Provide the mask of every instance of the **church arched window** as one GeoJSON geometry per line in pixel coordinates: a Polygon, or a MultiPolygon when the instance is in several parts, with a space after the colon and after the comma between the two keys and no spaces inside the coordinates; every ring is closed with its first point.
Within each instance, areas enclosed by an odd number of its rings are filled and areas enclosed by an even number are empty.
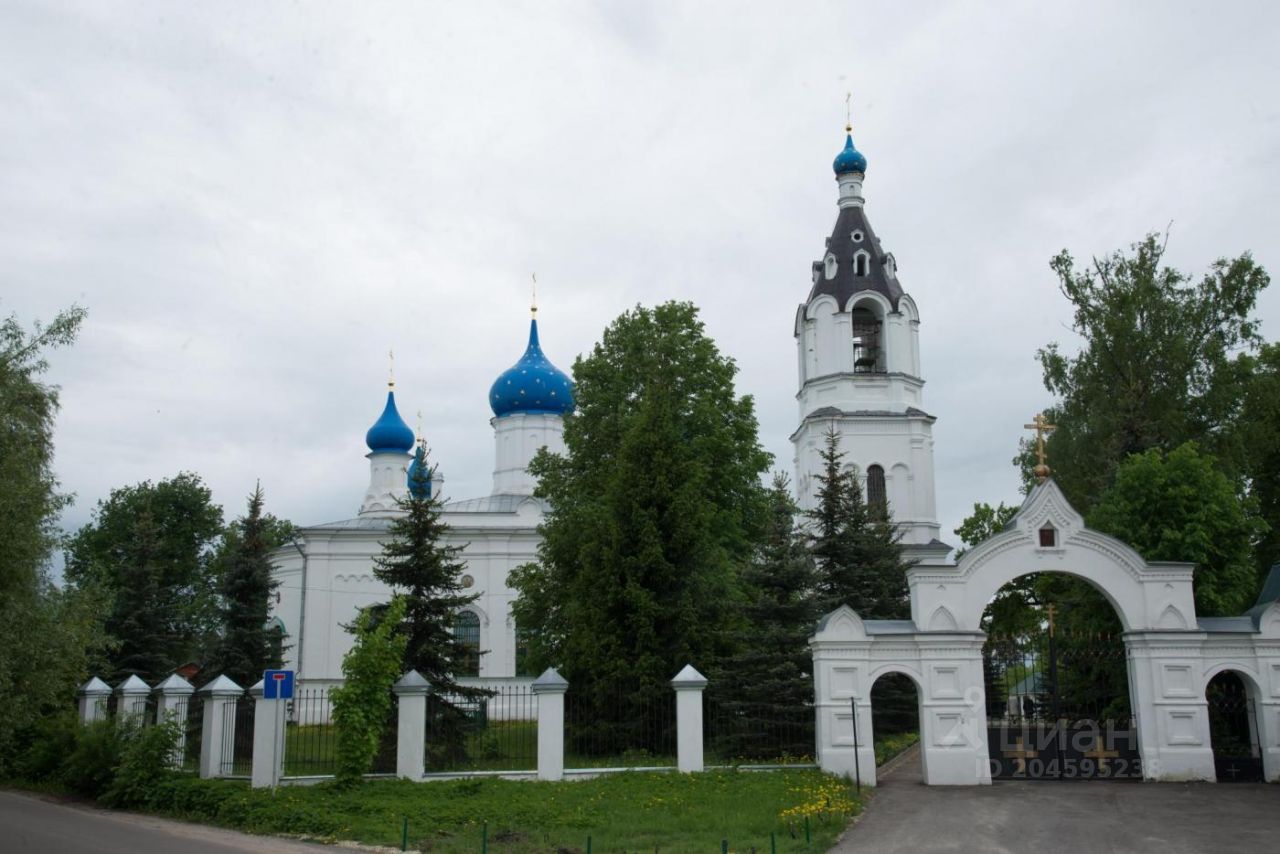
{"type": "Polygon", "coordinates": [[[480,623],[479,616],[471,611],[461,611],[456,616],[454,626],[454,636],[462,648],[462,657],[458,663],[457,676],[479,676],[480,642],[480,623]]]}
{"type": "Polygon", "coordinates": [[[851,326],[854,354],[854,371],[858,373],[873,373],[882,371],[880,355],[881,322],[871,310],[864,308],[856,308],[851,313],[851,326]]]}
{"type": "Polygon", "coordinates": [[[868,466],[866,484],[867,504],[872,514],[880,518],[885,518],[888,512],[885,473],[883,467],[877,464],[868,466]]]}

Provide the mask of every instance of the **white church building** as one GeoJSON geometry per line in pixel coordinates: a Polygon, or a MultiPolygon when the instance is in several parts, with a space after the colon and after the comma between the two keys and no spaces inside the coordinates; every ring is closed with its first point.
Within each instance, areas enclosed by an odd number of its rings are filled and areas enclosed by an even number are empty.
{"type": "MultiPolygon", "coordinates": [[[[833,163],[838,189],[838,213],[821,261],[814,262],[811,291],[797,310],[794,333],[798,348],[799,424],[793,435],[796,495],[803,510],[812,507],[827,431],[836,429],[846,464],[857,470],[869,501],[886,502],[902,531],[908,559],[924,564],[944,561],[951,548],[940,541],[934,498],[932,416],[923,411],[918,309],[899,281],[894,257],[883,250],[865,214],[863,189],[866,161],[849,137],[833,163]]],[[[541,350],[535,310],[526,354],[495,381],[490,391],[495,448],[492,492],[486,496],[448,502],[442,519],[450,528],[449,543],[464,545],[465,587],[481,596],[460,615],[459,630],[477,654],[467,675],[488,681],[527,679],[510,607],[514,594],[506,582],[511,569],[535,559],[545,504],[533,495],[535,484],[526,467],[540,447],[563,453],[563,423],[574,407],[571,379],[551,364],[541,350]]],[[[298,670],[300,684],[317,689],[341,681],[341,662],[352,638],[342,627],[353,620],[358,608],[389,600],[391,590],[373,576],[374,562],[406,484],[416,438],[397,411],[394,388],[388,390],[384,412],[366,434],[371,482],[354,518],[301,528],[297,542],[274,552],[275,577],[281,584],[272,617],[287,639],[286,666],[298,670]]]]}
{"type": "MultiPolygon", "coordinates": [[[[458,630],[474,653],[465,676],[490,680],[526,677],[509,609],[513,594],[506,582],[510,570],[537,557],[537,529],[545,510],[544,502],[533,496],[535,484],[526,467],[540,448],[563,453],[563,421],[574,408],[572,385],[567,375],[552,365],[541,350],[535,309],[527,349],[518,362],[500,375],[489,390],[495,448],[492,491],[490,495],[445,503],[441,519],[450,529],[446,544],[463,546],[466,565],[463,586],[480,597],[459,615],[458,630]]],[[[388,526],[397,513],[397,500],[406,494],[416,437],[397,411],[394,388],[388,389],[384,411],[366,434],[371,481],[354,518],[300,528],[297,542],[272,554],[280,596],[273,608],[273,619],[286,636],[286,667],[296,669],[302,686],[320,689],[341,682],[341,662],[353,641],[343,626],[352,622],[358,609],[390,599],[391,589],[374,577],[374,559],[380,555],[388,526]]],[[[430,485],[439,491],[441,481],[430,485]]]]}

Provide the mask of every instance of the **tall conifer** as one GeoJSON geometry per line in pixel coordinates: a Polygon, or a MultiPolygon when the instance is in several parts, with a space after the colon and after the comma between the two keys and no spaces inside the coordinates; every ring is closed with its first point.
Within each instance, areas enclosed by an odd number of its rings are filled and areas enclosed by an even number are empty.
{"type": "Polygon", "coordinates": [[[246,516],[233,523],[233,546],[220,580],[220,591],[223,601],[223,634],[218,654],[218,670],[242,685],[250,685],[259,680],[264,669],[279,666],[279,650],[272,630],[267,627],[270,610],[269,597],[279,583],[272,576],[268,555],[272,545],[267,536],[263,492],[259,483],[249,498],[246,516]]]}
{"type": "Polygon", "coordinates": [[[817,566],[817,593],[823,614],[846,603],[864,619],[901,619],[909,616],[910,610],[905,572],[909,565],[903,560],[898,534],[891,520],[892,508],[885,514],[871,512],[864,500],[856,472],[843,468],[838,433],[828,431],[826,445],[821,454],[823,469],[818,478],[817,505],[810,513],[809,545],[817,566]]]}
{"type": "Polygon", "coordinates": [[[478,599],[479,594],[464,594],[460,579],[465,565],[458,559],[463,547],[443,544],[449,528],[441,519],[443,501],[432,489],[434,470],[428,465],[425,444],[420,444],[416,451],[408,493],[397,502],[402,514],[391,522],[381,556],[375,560],[374,576],[403,594],[406,603],[402,631],[406,638],[404,669],[415,669],[431,683],[437,694],[448,694],[469,698],[484,696],[487,692],[458,685],[457,676],[470,651],[455,635],[454,624],[459,610],[478,599]]]}
{"type": "Polygon", "coordinates": [[[717,740],[709,747],[723,758],[772,758],[809,755],[813,749],[813,693],[812,656],[806,641],[813,632],[818,615],[814,588],[816,576],[813,560],[795,523],[796,509],[785,474],[776,474],[769,495],[769,513],[759,548],[738,576],[743,589],[742,623],[736,634],[736,653],[723,658],[712,674],[709,696],[717,740]]]}

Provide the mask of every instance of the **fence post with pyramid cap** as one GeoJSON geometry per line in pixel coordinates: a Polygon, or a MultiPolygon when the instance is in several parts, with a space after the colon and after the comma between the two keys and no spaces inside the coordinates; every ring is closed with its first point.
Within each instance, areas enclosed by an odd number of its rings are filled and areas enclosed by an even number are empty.
{"type": "Polygon", "coordinates": [[[564,704],[568,683],[555,669],[549,668],[532,683],[532,690],[537,699],[538,779],[556,781],[563,779],[564,765],[564,704]]]}
{"type": "Polygon", "coordinates": [[[708,681],[690,664],[685,666],[670,682],[676,693],[677,744],[678,770],[684,773],[704,771],[703,732],[703,693],[708,681]]]}
{"type": "Polygon", "coordinates": [[[236,700],[244,694],[244,689],[223,674],[200,689],[197,694],[203,698],[204,708],[199,773],[202,778],[221,777],[224,741],[228,746],[234,744],[236,700]]]}
{"type": "Polygon", "coordinates": [[[426,741],[425,737],[427,697],[430,691],[430,684],[417,670],[411,669],[393,685],[393,691],[397,697],[398,706],[397,753],[396,772],[399,777],[419,781],[425,773],[425,757],[426,741]]]}
{"type": "Polygon", "coordinates": [[[265,697],[264,680],[260,679],[249,690],[255,705],[253,722],[251,784],[252,788],[275,788],[281,779],[285,747],[285,700],[265,697]]]}
{"type": "Polygon", "coordinates": [[[119,684],[115,689],[115,693],[118,697],[117,714],[117,721],[122,724],[131,718],[137,725],[142,725],[145,711],[147,698],[151,692],[151,688],[135,674],[130,676],[119,684]]]}
{"type": "Polygon", "coordinates": [[[156,724],[162,723],[172,715],[179,728],[179,736],[174,755],[174,767],[181,767],[186,747],[187,727],[190,711],[190,702],[195,689],[190,682],[175,672],[158,684],[154,689],[158,696],[156,712],[156,724]]]}
{"type": "Polygon", "coordinates": [[[79,688],[79,717],[82,724],[87,725],[105,718],[107,709],[107,700],[111,693],[111,687],[97,677],[92,677],[79,688]]]}

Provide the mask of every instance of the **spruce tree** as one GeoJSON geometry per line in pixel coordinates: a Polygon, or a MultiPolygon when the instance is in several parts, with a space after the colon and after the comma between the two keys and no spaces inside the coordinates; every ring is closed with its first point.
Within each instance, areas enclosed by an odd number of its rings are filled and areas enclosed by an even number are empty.
{"type": "Polygon", "coordinates": [[[818,598],[823,614],[846,603],[864,619],[902,619],[910,616],[910,607],[905,573],[908,566],[903,559],[897,531],[891,520],[891,513],[874,513],[866,506],[856,473],[843,467],[838,434],[832,429],[821,454],[824,469],[818,476],[817,506],[809,513],[810,522],[809,543],[818,570],[817,587],[818,598]]]}
{"type": "Polygon", "coordinates": [[[220,591],[223,602],[223,632],[218,655],[218,670],[245,687],[257,681],[265,669],[279,666],[278,648],[273,631],[266,626],[269,615],[269,596],[279,584],[272,577],[268,555],[272,545],[267,536],[267,519],[263,513],[263,491],[258,484],[249,499],[247,515],[233,524],[233,545],[220,580],[220,591]]]}
{"type": "Polygon", "coordinates": [[[135,675],[152,685],[178,664],[170,658],[166,632],[168,624],[157,577],[157,557],[160,546],[154,519],[149,511],[144,509],[135,520],[131,537],[119,557],[119,587],[116,592],[114,610],[106,626],[108,633],[118,641],[118,651],[114,658],[116,679],[123,679],[130,675],[135,675]]]}
{"type": "Polygon", "coordinates": [[[813,692],[812,655],[806,643],[819,617],[814,587],[816,580],[815,566],[796,524],[796,509],[785,474],[776,474],[769,495],[770,510],[761,544],[739,575],[744,595],[741,626],[736,634],[736,652],[724,658],[712,674],[708,709],[715,740],[709,747],[723,760],[810,755],[813,749],[813,692]]]}
{"type": "Polygon", "coordinates": [[[486,690],[458,684],[457,677],[470,652],[455,634],[454,625],[459,610],[478,599],[480,594],[464,594],[460,579],[465,565],[458,557],[463,547],[443,544],[449,528],[441,519],[443,500],[433,491],[434,469],[428,465],[425,443],[418,445],[406,495],[397,502],[402,514],[391,522],[381,556],[375,560],[375,576],[403,597],[405,608],[400,630],[405,639],[403,670],[415,669],[433,686],[429,725],[438,750],[453,754],[462,749],[466,716],[458,701],[475,701],[490,695],[486,690]]]}

